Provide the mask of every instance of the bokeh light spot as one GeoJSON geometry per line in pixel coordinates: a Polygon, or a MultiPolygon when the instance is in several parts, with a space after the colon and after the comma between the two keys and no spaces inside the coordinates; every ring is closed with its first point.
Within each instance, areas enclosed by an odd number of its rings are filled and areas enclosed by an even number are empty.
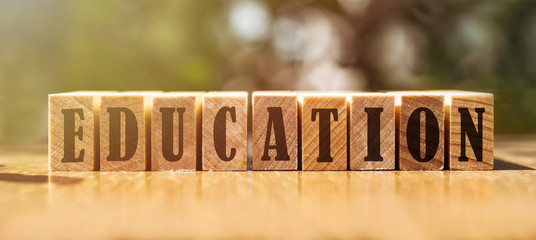
{"type": "Polygon", "coordinates": [[[232,4],[229,15],[229,24],[233,33],[238,37],[245,41],[252,42],[260,40],[266,37],[271,21],[271,15],[266,5],[263,2],[247,0],[249,1],[238,1],[232,4]]]}

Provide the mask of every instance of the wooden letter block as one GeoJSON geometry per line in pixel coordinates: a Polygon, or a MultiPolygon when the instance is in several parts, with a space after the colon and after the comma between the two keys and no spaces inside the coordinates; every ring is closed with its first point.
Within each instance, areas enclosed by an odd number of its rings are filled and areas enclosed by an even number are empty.
{"type": "Polygon", "coordinates": [[[395,98],[394,94],[380,93],[359,93],[351,95],[350,104],[350,129],[349,133],[350,155],[350,170],[391,170],[395,169],[395,136],[396,132],[395,111],[395,98]]]}
{"type": "Polygon", "coordinates": [[[150,167],[148,159],[150,156],[150,110],[151,98],[150,94],[146,93],[125,92],[125,93],[110,94],[101,96],[100,117],[100,155],[101,159],[100,164],[101,171],[144,171],[150,167]]]}
{"type": "Polygon", "coordinates": [[[99,99],[91,93],[83,92],[72,92],[70,93],[53,94],[49,95],[49,170],[54,171],[90,171],[97,170],[98,158],[97,159],[98,147],[98,143],[97,128],[99,99]]]}
{"type": "Polygon", "coordinates": [[[183,170],[195,171],[198,163],[201,159],[200,153],[201,147],[200,133],[201,127],[201,114],[202,92],[171,92],[169,93],[156,94],[152,97],[152,101],[151,158],[151,170],[156,171],[183,170]]]}
{"type": "Polygon", "coordinates": [[[297,170],[298,133],[298,125],[297,121],[298,115],[298,111],[297,94],[292,92],[253,92],[253,117],[252,121],[253,127],[253,153],[252,164],[253,170],[297,170]]]}
{"type": "Polygon", "coordinates": [[[445,134],[444,133],[444,126],[445,122],[444,118],[444,96],[440,94],[421,92],[415,93],[402,93],[401,98],[400,116],[399,137],[399,166],[400,170],[442,170],[444,167],[445,152],[444,147],[445,134]]]}
{"type": "Polygon", "coordinates": [[[346,94],[338,93],[300,93],[299,98],[301,113],[302,135],[302,170],[347,170],[347,98],[346,94]]]}
{"type": "Polygon", "coordinates": [[[247,140],[248,96],[247,92],[210,92],[203,95],[203,109],[202,118],[203,126],[202,133],[203,155],[202,164],[203,170],[247,170],[247,161],[248,145],[247,140]]]}
{"type": "Polygon", "coordinates": [[[450,97],[449,151],[450,149],[448,165],[450,170],[492,170],[494,165],[493,153],[494,133],[494,105],[493,94],[469,92],[451,92],[450,97]]]}

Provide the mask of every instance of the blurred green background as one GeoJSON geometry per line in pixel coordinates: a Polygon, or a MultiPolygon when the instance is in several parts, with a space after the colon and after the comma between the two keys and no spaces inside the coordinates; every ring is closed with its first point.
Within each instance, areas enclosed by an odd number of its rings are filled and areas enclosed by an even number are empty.
{"type": "Polygon", "coordinates": [[[0,143],[30,143],[45,142],[47,138],[47,94],[75,90],[158,90],[175,91],[198,90],[360,90],[454,89],[488,91],[496,94],[496,132],[501,133],[523,133],[536,132],[536,1],[402,0],[349,0],[317,1],[312,0],[274,1],[248,0],[225,1],[163,0],[150,1],[134,0],[78,0],[66,1],[44,0],[0,0],[0,143]]]}

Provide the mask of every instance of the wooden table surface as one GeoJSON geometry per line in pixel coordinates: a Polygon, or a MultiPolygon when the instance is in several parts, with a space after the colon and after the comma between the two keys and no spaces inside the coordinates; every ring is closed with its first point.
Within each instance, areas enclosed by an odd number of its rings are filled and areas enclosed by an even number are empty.
{"type": "Polygon", "coordinates": [[[113,173],[98,172],[48,173],[46,146],[20,147],[0,147],[0,239],[108,239],[245,238],[353,238],[382,239],[386,238],[441,239],[477,238],[484,239],[536,239],[536,135],[526,136],[497,136],[495,144],[495,171],[440,171],[418,172],[388,171],[314,172],[159,172],[113,173]]]}

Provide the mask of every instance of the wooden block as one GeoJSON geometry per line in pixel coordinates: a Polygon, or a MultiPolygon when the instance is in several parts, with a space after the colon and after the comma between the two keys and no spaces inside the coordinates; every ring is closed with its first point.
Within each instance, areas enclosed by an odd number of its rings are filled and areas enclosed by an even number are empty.
{"type": "Polygon", "coordinates": [[[395,169],[395,136],[396,132],[395,128],[396,124],[395,119],[395,95],[386,93],[357,93],[351,95],[350,102],[350,128],[349,132],[350,170],[391,170],[395,169]]]}
{"type": "Polygon", "coordinates": [[[450,170],[492,170],[494,165],[493,153],[494,141],[494,103],[493,94],[486,93],[466,92],[450,92],[448,97],[450,101],[448,101],[450,115],[449,122],[449,132],[448,136],[449,142],[449,156],[448,165],[450,170]]]}
{"type": "Polygon", "coordinates": [[[300,103],[302,131],[302,170],[347,170],[347,98],[346,94],[340,93],[299,93],[298,97],[300,103]]]}
{"type": "Polygon", "coordinates": [[[400,170],[442,170],[444,167],[445,152],[444,143],[445,138],[444,129],[445,122],[444,105],[444,95],[430,92],[403,92],[397,94],[400,99],[399,141],[399,166],[400,170]]]}
{"type": "Polygon", "coordinates": [[[149,169],[150,165],[150,123],[151,93],[145,92],[124,92],[101,96],[100,117],[100,167],[101,171],[143,171],[149,169]]]}
{"type": "Polygon", "coordinates": [[[98,170],[98,143],[97,130],[99,98],[88,92],[73,92],[67,93],[53,94],[49,95],[49,171],[89,171],[98,170]]]}
{"type": "Polygon", "coordinates": [[[202,118],[203,126],[202,133],[203,155],[202,164],[203,170],[247,170],[247,161],[248,145],[247,140],[248,96],[248,92],[210,92],[203,95],[203,109],[202,118]]]}
{"type": "Polygon", "coordinates": [[[198,137],[201,125],[201,114],[202,92],[170,92],[168,93],[163,93],[152,96],[152,102],[151,157],[151,170],[156,171],[183,170],[195,171],[197,166],[197,162],[201,160],[200,152],[201,146],[200,134],[198,137]]]}
{"type": "Polygon", "coordinates": [[[252,166],[253,170],[297,170],[298,132],[298,111],[297,94],[294,92],[254,92],[252,97],[253,101],[253,117],[252,121],[253,127],[253,143],[252,166]]]}

